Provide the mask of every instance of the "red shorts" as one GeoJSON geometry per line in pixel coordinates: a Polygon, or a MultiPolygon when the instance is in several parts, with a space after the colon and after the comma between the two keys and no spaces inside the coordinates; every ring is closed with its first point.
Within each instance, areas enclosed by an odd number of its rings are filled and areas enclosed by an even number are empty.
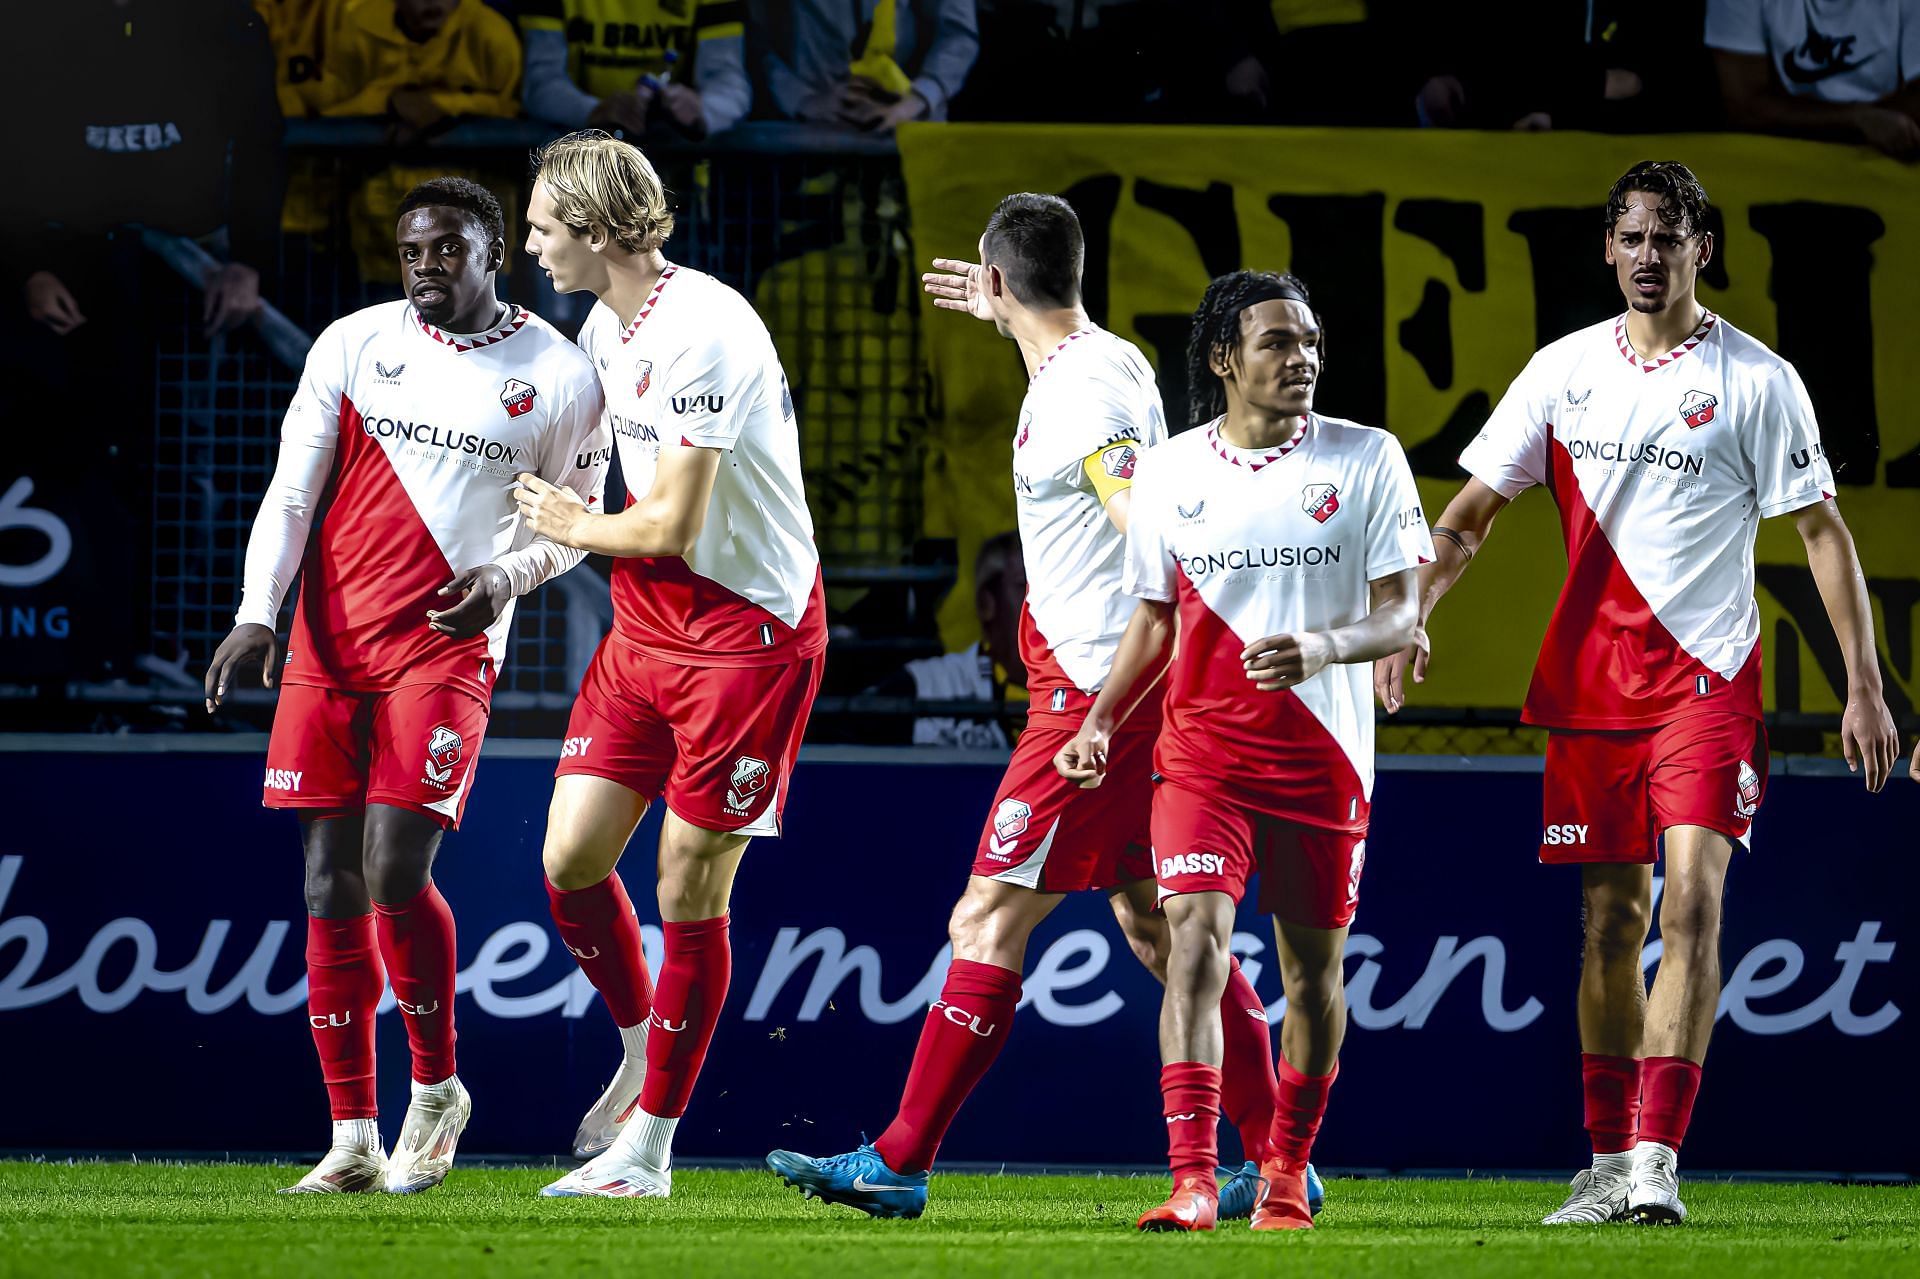
{"type": "Polygon", "coordinates": [[[1221,891],[1238,903],[1254,870],[1260,871],[1259,909],[1296,925],[1328,929],[1345,927],[1354,919],[1365,856],[1365,830],[1342,832],[1301,825],[1165,780],[1155,789],[1152,812],[1152,839],[1160,898],[1194,892],[1221,891]]]}
{"type": "Polygon", "coordinates": [[[434,818],[446,829],[458,826],[487,727],[488,702],[463,689],[437,684],[410,685],[384,692],[359,692],[288,683],[281,688],[268,746],[263,803],[270,808],[359,811],[375,803],[415,810],[434,818]]]}
{"type": "Polygon", "coordinates": [[[1543,833],[1539,859],[1545,863],[1655,863],[1660,833],[1672,826],[1691,825],[1718,831],[1744,844],[1765,790],[1769,759],[1765,728],[1760,721],[1741,715],[1708,712],[1688,717],[1656,729],[1623,731],[1550,731],[1545,763],[1543,833]]]}
{"type": "Polygon", "coordinates": [[[1112,888],[1152,877],[1149,819],[1152,797],[1152,754],[1159,727],[1157,719],[1137,729],[1122,729],[1110,741],[1107,775],[1100,786],[1087,790],[1058,775],[1053,757],[1078,733],[1081,716],[1073,716],[1070,724],[1030,710],[1029,725],[1020,736],[999,789],[970,873],[1048,893],[1112,888]]]}
{"type": "Polygon", "coordinates": [[[821,657],[773,666],[682,666],[643,654],[610,636],[603,640],[585,675],[569,721],[556,776],[585,775],[611,779],[650,800],[663,794],[670,810],[689,823],[707,830],[777,836],[791,772],[822,676],[821,657]]]}

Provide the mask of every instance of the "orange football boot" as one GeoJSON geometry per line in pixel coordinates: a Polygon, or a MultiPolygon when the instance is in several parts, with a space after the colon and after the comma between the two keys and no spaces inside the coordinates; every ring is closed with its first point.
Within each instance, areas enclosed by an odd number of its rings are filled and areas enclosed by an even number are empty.
{"type": "Polygon", "coordinates": [[[1190,1174],[1180,1179],[1168,1201],[1142,1215],[1137,1222],[1138,1229],[1145,1231],[1199,1231],[1215,1229],[1218,1209],[1218,1190],[1215,1176],[1208,1174],[1190,1174]]]}
{"type": "Polygon", "coordinates": [[[1263,1162],[1260,1169],[1261,1188],[1249,1223],[1253,1230],[1313,1229],[1313,1220],[1307,1201],[1306,1162],[1293,1162],[1276,1155],[1263,1162]]]}

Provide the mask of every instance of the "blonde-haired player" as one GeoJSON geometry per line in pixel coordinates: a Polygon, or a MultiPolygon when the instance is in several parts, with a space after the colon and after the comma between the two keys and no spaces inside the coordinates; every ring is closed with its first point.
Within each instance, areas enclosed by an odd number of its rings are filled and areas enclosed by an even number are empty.
{"type": "Polygon", "coordinates": [[[672,1140],[718,1021],[730,974],[727,910],[733,879],[751,836],[777,833],[789,775],[819,683],[826,635],[823,595],[790,395],[770,334],[744,297],[711,276],[669,263],[662,249],[674,226],[660,179],[639,149],[595,130],[564,136],[540,152],[525,245],[561,292],[589,291],[598,297],[578,340],[600,373],[630,502],[620,514],[594,514],[571,492],[525,474],[517,498],[532,528],[560,543],[613,557],[614,624],[584,678],[563,745],[542,858],[559,933],[619,1024],[626,1055],[612,1083],[581,1124],[574,1150],[589,1162],[545,1189],[547,1195],[667,1197],[672,1140]],[[666,953],[656,990],[650,986],[636,918],[614,866],[655,795],[667,804],[658,855],[658,896],[666,953]]]}

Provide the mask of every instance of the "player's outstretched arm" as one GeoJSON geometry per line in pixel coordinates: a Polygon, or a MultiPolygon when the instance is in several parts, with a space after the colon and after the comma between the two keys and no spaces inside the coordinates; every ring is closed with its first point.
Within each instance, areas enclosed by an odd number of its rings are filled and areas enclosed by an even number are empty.
{"type": "Polygon", "coordinates": [[[935,258],[931,260],[933,270],[922,276],[923,290],[933,298],[935,308],[966,312],[983,321],[992,317],[988,306],[986,272],[982,265],[962,260],[935,258]]]}
{"type": "Polygon", "coordinates": [[[1087,715],[1079,732],[1054,758],[1058,773],[1088,789],[1097,787],[1105,777],[1109,738],[1165,673],[1175,632],[1175,611],[1173,603],[1141,599],[1124,632],[1106,682],[1087,715]]]}
{"type": "Polygon", "coordinates": [[[1329,665],[1369,662],[1403,650],[1416,640],[1418,571],[1410,568],[1370,582],[1370,612],[1362,621],[1323,632],[1303,632],[1266,637],[1246,646],[1241,654],[1246,676],[1260,692],[1294,689],[1329,665]]]}
{"type": "Polygon", "coordinates": [[[1426,628],[1436,604],[1458,580],[1489,534],[1495,518],[1509,500],[1477,478],[1470,478],[1448,505],[1440,520],[1432,525],[1435,561],[1419,569],[1416,624],[1410,643],[1375,661],[1374,682],[1376,696],[1390,715],[1405,705],[1405,678],[1410,666],[1414,683],[1424,682],[1431,651],[1426,628]]]}
{"type": "Polygon", "coordinates": [[[663,449],[649,494],[618,514],[594,515],[574,490],[556,486],[531,473],[519,474],[513,496],[533,532],[563,545],[618,558],[684,556],[700,537],[718,473],[721,449],[683,446],[663,449]]]}
{"type": "Polygon", "coordinates": [[[1878,792],[1892,773],[1898,757],[1898,736],[1883,697],[1883,687],[1874,641],[1871,608],[1853,540],[1832,499],[1824,499],[1795,512],[1795,522],[1805,544],[1810,568],[1842,651],[1848,684],[1841,734],[1843,752],[1851,771],[1864,771],[1868,790],[1878,792]]]}

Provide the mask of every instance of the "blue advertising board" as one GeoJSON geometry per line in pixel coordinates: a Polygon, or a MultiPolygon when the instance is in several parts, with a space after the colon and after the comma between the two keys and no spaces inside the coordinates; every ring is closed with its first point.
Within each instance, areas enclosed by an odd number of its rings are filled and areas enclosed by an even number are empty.
{"type": "MultiPolygon", "coordinates": [[[[50,750],[0,741],[10,821],[0,833],[0,1089],[0,1150],[297,1151],[323,1144],[327,1108],[305,1022],[300,858],[293,817],[259,808],[259,750],[50,750]]],[[[1585,1160],[1573,998],[1581,945],[1578,872],[1538,866],[1539,776],[1532,761],[1384,761],[1346,979],[1353,1024],[1317,1159],[1336,1168],[1565,1169],[1585,1160]]],[[[885,1127],[945,962],[944,931],[1000,771],[993,761],[830,750],[802,758],[782,839],[756,841],[740,874],[733,910],[734,977],[725,1015],[676,1146],[681,1158],[755,1158],[773,1146],[836,1152],[885,1127]]],[[[1751,854],[1739,857],[1728,880],[1721,1015],[1687,1152],[1694,1168],[1913,1173],[1920,1148],[1907,1080],[1920,1043],[1913,1024],[1919,787],[1899,777],[1878,797],[1841,772],[1787,770],[1772,778],[1751,854]],[[1782,1142],[1783,1106],[1797,1117],[1782,1142]]],[[[563,1157],[576,1123],[617,1063],[618,1036],[548,921],[539,858],[554,748],[502,742],[484,757],[464,828],[445,842],[436,874],[459,919],[459,1066],[476,1104],[464,1151],[563,1157]]],[[[1023,1007],[1005,1052],[958,1120],[941,1154],[956,1161],[1152,1165],[1163,1157],[1155,1040],[1159,988],[1128,954],[1100,897],[1081,894],[1062,905],[1031,945],[1023,1007]]],[[[1235,948],[1278,1023],[1280,987],[1267,923],[1245,907],[1235,948]]],[[[406,1037],[387,996],[380,1027],[382,1111],[395,1123],[406,1099],[406,1037]]],[[[651,814],[622,867],[645,921],[658,816],[651,814]]],[[[643,929],[657,972],[661,934],[643,929]]]]}

